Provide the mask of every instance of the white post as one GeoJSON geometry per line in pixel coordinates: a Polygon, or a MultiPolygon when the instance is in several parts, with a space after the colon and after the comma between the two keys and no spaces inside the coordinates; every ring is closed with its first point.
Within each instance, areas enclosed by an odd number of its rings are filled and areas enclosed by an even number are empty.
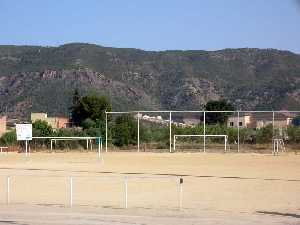
{"type": "Polygon", "coordinates": [[[170,110],[169,115],[169,146],[170,144],[169,148],[170,154],[172,151],[172,115],[170,110]]]}
{"type": "Polygon", "coordinates": [[[25,141],[25,150],[26,154],[25,152],[26,158],[28,155],[28,143],[26,139],[25,141]]]}
{"type": "Polygon", "coordinates": [[[101,145],[102,141],[100,137],[98,139],[98,157],[100,160],[101,156],[101,145]]]}
{"type": "Polygon", "coordinates": [[[274,127],[275,123],[274,125],[275,118],[275,114],[273,110],[272,115],[272,127],[273,131],[272,129],[273,135],[272,133],[273,137],[274,139],[274,127]]]}
{"type": "Polygon", "coordinates": [[[10,204],[10,178],[8,175],[7,180],[7,185],[6,183],[7,187],[6,186],[7,189],[7,197],[6,201],[7,199],[7,204],[10,204]]]}
{"type": "Polygon", "coordinates": [[[108,151],[107,147],[108,143],[108,139],[107,141],[108,137],[108,125],[107,116],[107,112],[104,113],[106,114],[105,121],[105,140],[106,144],[105,142],[106,153],[108,151]]]}
{"type": "Polygon", "coordinates": [[[224,139],[226,140],[224,140],[225,144],[225,153],[227,150],[227,137],[226,135],[224,139]]]}
{"type": "Polygon", "coordinates": [[[274,125],[275,115],[273,110],[272,115],[272,138],[274,141],[274,125]]]}
{"type": "Polygon", "coordinates": [[[206,135],[205,137],[206,133],[206,113],[204,110],[204,115],[203,119],[204,117],[203,122],[203,136],[204,134],[203,139],[203,152],[206,152],[206,135]]]}
{"type": "Polygon", "coordinates": [[[176,147],[176,136],[174,136],[173,145],[173,150],[175,153],[176,147]]]}
{"type": "Polygon", "coordinates": [[[127,210],[128,206],[128,180],[126,176],[124,181],[125,189],[125,207],[127,210]]]}
{"type": "Polygon", "coordinates": [[[140,121],[139,117],[140,113],[138,111],[137,118],[137,130],[138,128],[137,138],[138,152],[140,151],[140,121]]]}
{"type": "Polygon", "coordinates": [[[179,181],[179,210],[183,209],[182,208],[183,202],[183,178],[180,178],[179,181]]]}
{"type": "Polygon", "coordinates": [[[52,153],[53,147],[53,140],[51,138],[50,143],[50,147],[52,153]]]}
{"type": "Polygon", "coordinates": [[[238,147],[237,152],[241,151],[240,150],[240,128],[239,124],[240,120],[240,116],[239,111],[237,112],[238,116],[238,128],[237,132],[238,130],[237,144],[237,146],[238,144],[237,149],[238,147]]]}
{"type": "Polygon", "coordinates": [[[70,181],[69,179],[70,183],[70,207],[74,206],[73,205],[73,177],[70,177],[70,181]]]}
{"type": "Polygon", "coordinates": [[[104,150],[103,149],[102,143],[103,145],[102,141],[102,137],[101,135],[100,142],[100,151],[104,150]]]}
{"type": "Polygon", "coordinates": [[[88,138],[86,141],[86,148],[88,151],[89,147],[88,138]]]}

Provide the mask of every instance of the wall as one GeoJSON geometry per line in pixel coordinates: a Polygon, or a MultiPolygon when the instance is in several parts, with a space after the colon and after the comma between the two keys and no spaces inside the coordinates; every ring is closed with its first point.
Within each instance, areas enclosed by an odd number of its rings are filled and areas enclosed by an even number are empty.
{"type": "Polygon", "coordinates": [[[46,121],[47,117],[47,113],[31,113],[31,121],[34,122],[38,120],[46,121]]]}
{"type": "Polygon", "coordinates": [[[2,116],[1,118],[0,116],[0,136],[2,136],[6,131],[6,127],[7,117],[6,116],[2,116]]]}
{"type": "Polygon", "coordinates": [[[250,125],[251,120],[250,116],[246,115],[248,116],[242,116],[238,118],[237,116],[231,117],[229,117],[227,123],[227,127],[238,127],[239,122],[242,122],[242,126],[239,126],[243,128],[248,127],[249,123],[250,125]],[[233,123],[233,126],[230,125],[230,123],[233,123]]]}

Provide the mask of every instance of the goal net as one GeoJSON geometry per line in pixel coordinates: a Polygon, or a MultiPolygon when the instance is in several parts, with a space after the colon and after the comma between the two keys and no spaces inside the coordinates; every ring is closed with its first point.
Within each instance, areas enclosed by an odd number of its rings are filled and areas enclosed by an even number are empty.
{"type": "Polygon", "coordinates": [[[191,135],[185,134],[187,135],[174,135],[173,142],[173,150],[176,151],[191,150],[198,149],[203,151],[207,151],[208,144],[213,140],[213,142],[217,142],[221,146],[224,151],[225,152],[229,150],[228,137],[228,135],[191,135]]]}

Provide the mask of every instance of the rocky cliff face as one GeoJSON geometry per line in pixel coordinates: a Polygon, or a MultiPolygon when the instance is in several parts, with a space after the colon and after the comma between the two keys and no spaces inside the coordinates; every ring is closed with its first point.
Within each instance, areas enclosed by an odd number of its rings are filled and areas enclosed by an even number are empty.
{"type": "Polygon", "coordinates": [[[9,114],[14,117],[19,117],[28,115],[30,111],[46,111],[51,114],[68,115],[73,89],[77,88],[84,94],[91,92],[96,92],[110,97],[114,110],[171,109],[200,109],[207,101],[225,98],[232,102],[236,107],[244,109],[300,109],[300,56],[289,52],[269,49],[265,50],[255,49],[229,49],[211,52],[201,51],[176,51],[150,52],[133,49],[125,49],[109,48],[86,44],[69,44],[58,47],[20,46],[0,46],[0,110],[4,111],[7,107],[9,114]]]}

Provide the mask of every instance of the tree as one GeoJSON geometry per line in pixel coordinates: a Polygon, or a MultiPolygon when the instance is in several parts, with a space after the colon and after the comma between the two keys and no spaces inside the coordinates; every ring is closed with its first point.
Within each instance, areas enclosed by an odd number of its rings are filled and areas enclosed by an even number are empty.
{"type": "Polygon", "coordinates": [[[105,119],[105,111],[111,111],[111,104],[109,100],[104,96],[90,95],[86,95],[88,96],[81,97],[77,103],[72,108],[72,113],[71,111],[72,117],[72,121],[73,123],[82,125],[82,122],[88,118],[94,121],[95,122],[104,121],[105,119]]]}
{"type": "Polygon", "coordinates": [[[84,122],[83,120],[81,124],[84,130],[85,129],[86,130],[87,129],[96,127],[96,122],[89,118],[85,119],[84,122]]]}
{"type": "Polygon", "coordinates": [[[288,126],[287,132],[288,136],[288,138],[289,142],[294,143],[300,143],[300,126],[288,126]]]}
{"type": "Polygon", "coordinates": [[[294,126],[300,126],[300,116],[295,116],[297,117],[293,118],[292,123],[294,126]]]}
{"type": "Polygon", "coordinates": [[[116,118],[114,127],[113,136],[113,143],[118,146],[127,146],[131,144],[136,144],[137,142],[137,121],[135,121],[132,115],[124,114],[116,118]]]}
{"type": "Polygon", "coordinates": [[[32,125],[33,129],[33,136],[43,136],[41,137],[51,136],[53,134],[53,130],[51,126],[45,121],[39,120],[35,121],[32,125]]]}
{"type": "Polygon", "coordinates": [[[76,88],[73,93],[72,101],[72,105],[69,109],[71,113],[70,114],[70,120],[73,122],[75,122],[76,119],[74,117],[73,112],[78,105],[81,97],[77,88],[76,88]]]}
{"type": "Polygon", "coordinates": [[[12,145],[17,143],[16,135],[16,131],[14,130],[12,131],[10,131],[3,134],[1,138],[1,143],[5,144],[7,146],[12,145]]]}
{"type": "Polygon", "coordinates": [[[78,104],[79,102],[81,97],[77,88],[74,90],[72,101],[73,106],[79,105],[78,104]]]}
{"type": "MultiPolygon", "coordinates": [[[[232,104],[224,100],[221,100],[217,101],[209,101],[205,106],[205,111],[234,111],[234,108],[232,104]]],[[[232,113],[207,112],[206,115],[206,122],[209,124],[214,124],[218,123],[223,124],[227,121],[228,118],[232,113]]]]}
{"type": "Polygon", "coordinates": [[[266,126],[257,130],[256,135],[256,142],[259,143],[268,143],[272,141],[273,133],[273,128],[272,124],[270,124],[266,126]]]}

